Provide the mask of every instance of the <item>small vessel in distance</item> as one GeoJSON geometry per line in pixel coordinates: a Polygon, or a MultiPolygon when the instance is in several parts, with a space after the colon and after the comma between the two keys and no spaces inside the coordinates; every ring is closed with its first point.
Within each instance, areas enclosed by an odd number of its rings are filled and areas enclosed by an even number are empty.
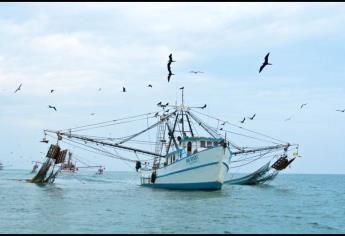
{"type": "Polygon", "coordinates": [[[61,166],[61,171],[64,172],[69,172],[73,173],[79,170],[78,169],[76,166],[76,161],[74,164],[72,161],[72,153],[70,152],[68,152],[68,158],[67,163],[62,163],[61,166]]]}

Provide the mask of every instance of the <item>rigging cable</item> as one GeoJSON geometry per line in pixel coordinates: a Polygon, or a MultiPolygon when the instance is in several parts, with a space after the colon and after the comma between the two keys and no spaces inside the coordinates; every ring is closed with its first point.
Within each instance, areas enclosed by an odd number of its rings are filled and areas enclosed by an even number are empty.
{"type": "MultiPolygon", "coordinates": [[[[240,126],[233,124],[227,121],[223,121],[222,119],[222,121],[227,123],[233,126],[250,132],[267,137],[276,141],[282,142],[284,143],[288,143],[288,142],[278,139],[272,137],[262,133],[244,128],[240,126]]],[[[218,120],[218,118],[213,117],[209,115],[199,112],[193,109],[192,108],[193,112],[194,112],[198,113],[202,115],[207,116],[213,119],[218,120]]]]}

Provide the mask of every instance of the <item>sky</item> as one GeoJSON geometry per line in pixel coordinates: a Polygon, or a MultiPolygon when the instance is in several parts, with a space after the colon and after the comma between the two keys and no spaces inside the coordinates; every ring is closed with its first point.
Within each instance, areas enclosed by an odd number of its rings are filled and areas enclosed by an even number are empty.
{"type": "MultiPolygon", "coordinates": [[[[238,124],[241,119],[256,113],[255,119],[244,124],[245,128],[252,129],[289,142],[299,144],[300,157],[284,173],[331,174],[345,174],[344,144],[345,140],[345,113],[336,112],[337,109],[345,109],[345,68],[342,64],[345,60],[345,3],[0,3],[0,161],[11,168],[31,169],[33,160],[42,160],[49,146],[39,142],[42,138],[44,129],[61,129],[154,111],[158,101],[174,103],[179,97],[179,87],[185,86],[185,99],[188,104],[198,106],[207,105],[205,113],[238,124]],[[173,65],[174,76],[168,84],[166,65],[170,52],[176,61],[173,65]],[[269,51],[272,65],[257,73],[264,57],[269,51]],[[201,70],[203,74],[192,75],[189,70],[201,70]],[[56,105],[57,112],[49,109],[48,105],[56,105]],[[18,93],[13,92],[22,82],[22,88],[18,93]],[[126,86],[127,92],[122,94],[122,86],[126,86]],[[302,103],[309,104],[300,109],[302,103]],[[52,95],[50,89],[56,90],[52,95]]],[[[104,158],[95,160],[91,154],[82,154],[91,162],[104,164],[108,170],[131,170],[135,168],[116,160],[104,158]]]]}

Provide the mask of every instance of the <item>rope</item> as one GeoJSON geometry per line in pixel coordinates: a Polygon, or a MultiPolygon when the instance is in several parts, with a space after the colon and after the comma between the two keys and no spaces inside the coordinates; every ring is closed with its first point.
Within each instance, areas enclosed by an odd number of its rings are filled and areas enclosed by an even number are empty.
{"type": "MultiPolygon", "coordinates": [[[[285,143],[289,143],[288,142],[278,139],[272,137],[265,134],[263,134],[259,132],[250,130],[237,125],[231,123],[227,121],[221,120],[224,122],[228,123],[228,124],[233,126],[247,131],[250,132],[260,135],[261,135],[274,140],[277,141],[285,143]]],[[[216,120],[220,120],[219,119],[214,117],[197,111],[193,109],[193,112],[195,112],[208,117],[216,120]]]]}
{"type": "Polygon", "coordinates": [[[76,129],[87,127],[98,125],[99,125],[107,123],[114,122],[122,120],[134,118],[146,115],[154,114],[156,112],[151,112],[143,114],[133,116],[125,117],[113,120],[111,120],[103,122],[92,124],[81,126],[69,129],[59,130],[62,131],[66,131],[76,129]]]}

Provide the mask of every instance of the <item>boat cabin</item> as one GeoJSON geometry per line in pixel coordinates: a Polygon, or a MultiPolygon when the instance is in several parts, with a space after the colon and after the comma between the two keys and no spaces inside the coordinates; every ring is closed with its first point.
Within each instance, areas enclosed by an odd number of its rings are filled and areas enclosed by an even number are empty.
{"type": "Polygon", "coordinates": [[[182,138],[178,137],[177,140],[178,140],[178,144],[180,149],[169,153],[166,157],[166,161],[164,162],[164,166],[165,166],[169,165],[182,157],[183,150],[185,150],[187,156],[194,154],[207,149],[219,146],[224,139],[220,138],[200,137],[186,137],[182,138]]]}

